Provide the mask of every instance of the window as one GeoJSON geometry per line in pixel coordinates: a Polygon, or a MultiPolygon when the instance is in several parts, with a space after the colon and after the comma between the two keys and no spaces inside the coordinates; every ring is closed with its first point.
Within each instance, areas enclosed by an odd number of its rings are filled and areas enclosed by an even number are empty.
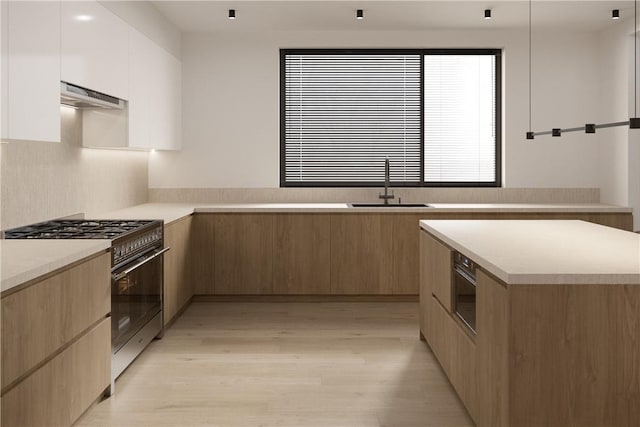
{"type": "Polygon", "coordinates": [[[281,186],[380,186],[384,181],[384,160],[390,158],[391,181],[394,186],[500,186],[500,50],[306,50],[281,50],[281,186]]]}

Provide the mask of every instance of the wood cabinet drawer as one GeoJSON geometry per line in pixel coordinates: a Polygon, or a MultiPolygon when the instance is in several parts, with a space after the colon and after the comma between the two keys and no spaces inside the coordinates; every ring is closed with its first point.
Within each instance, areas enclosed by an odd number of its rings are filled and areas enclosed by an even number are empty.
{"type": "Polygon", "coordinates": [[[2,389],[15,381],[102,318],[106,317],[110,311],[110,258],[108,252],[49,277],[24,289],[8,295],[2,299],[2,389]]]}
{"type": "Polygon", "coordinates": [[[2,396],[2,427],[22,426],[70,426],[110,384],[110,319],[105,319],[74,343],[2,396]]]}
{"type": "Polygon", "coordinates": [[[472,417],[476,416],[477,401],[476,358],[476,345],[464,330],[462,325],[452,317],[436,298],[432,296],[432,313],[429,328],[431,328],[429,343],[435,355],[454,388],[472,417]]]}

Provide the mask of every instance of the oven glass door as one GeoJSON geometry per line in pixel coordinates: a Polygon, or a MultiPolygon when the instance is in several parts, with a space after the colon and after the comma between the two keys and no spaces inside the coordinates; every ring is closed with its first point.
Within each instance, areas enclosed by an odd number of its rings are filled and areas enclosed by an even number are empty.
{"type": "Polygon", "coordinates": [[[130,263],[116,270],[112,274],[111,306],[112,312],[111,316],[112,326],[112,352],[116,352],[134,335],[155,316],[161,311],[162,303],[162,287],[163,257],[156,250],[137,258],[130,263]]]}
{"type": "Polygon", "coordinates": [[[458,316],[475,335],[476,331],[476,285],[472,278],[457,269],[453,269],[454,283],[454,288],[455,292],[454,296],[455,306],[455,312],[458,316]]]}

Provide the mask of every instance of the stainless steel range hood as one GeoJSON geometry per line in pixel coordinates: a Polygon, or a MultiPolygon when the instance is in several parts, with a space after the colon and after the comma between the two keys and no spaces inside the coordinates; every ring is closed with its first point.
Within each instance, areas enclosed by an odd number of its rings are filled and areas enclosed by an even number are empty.
{"type": "Polygon", "coordinates": [[[124,100],[82,87],[61,81],[61,104],[71,106],[76,108],[97,109],[95,108],[118,109],[124,109],[126,104],[124,100]]]}

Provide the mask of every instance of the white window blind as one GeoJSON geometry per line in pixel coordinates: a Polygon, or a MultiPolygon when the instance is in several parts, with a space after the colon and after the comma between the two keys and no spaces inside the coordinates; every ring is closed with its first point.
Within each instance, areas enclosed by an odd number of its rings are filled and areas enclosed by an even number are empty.
{"type": "Polygon", "coordinates": [[[454,182],[477,183],[492,183],[496,181],[496,66],[495,55],[445,55],[424,55],[424,179],[426,183],[454,182]]]}
{"type": "Polygon", "coordinates": [[[282,156],[284,163],[281,176],[284,185],[304,184],[309,185],[348,185],[384,182],[384,159],[390,158],[391,182],[417,185],[421,184],[421,58],[419,54],[285,54],[284,59],[284,140],[282,156]]]}

